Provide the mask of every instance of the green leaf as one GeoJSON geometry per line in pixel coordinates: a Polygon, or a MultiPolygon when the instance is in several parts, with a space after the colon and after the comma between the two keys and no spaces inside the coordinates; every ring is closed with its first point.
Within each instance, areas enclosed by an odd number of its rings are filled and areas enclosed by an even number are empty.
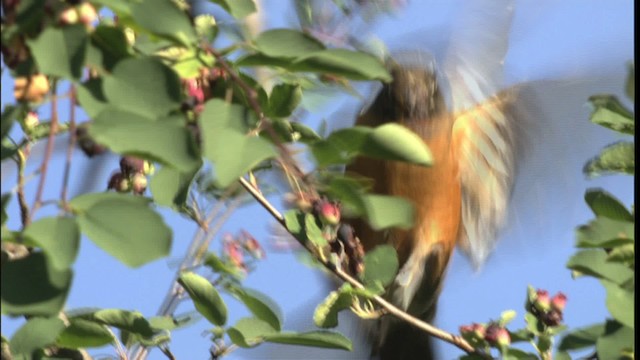
{"type": "Polygon", "coordinates": [[[195,16],[193,21],[196,33],[198,37],[210,43],[214,41],[215,37],[217,36],[218,30],[215,19],[212,15],[208,14],[202,14],[195,16]]]}
{"type": "Polygon", "coordinates": [[[11,198],[11,193],[4,193],[6,194],[2,194],[1,201],[1,216],[0,225],[4,225],[8,218],[8,216],[6,212],[6,208],[11,198]]]}
{"type": "Polygon", "coordinates": [[[54,344],[58,335],[65,327],[64,323],[56,317],[50,318],[34,318],[30,319],[16,331],[9,342],[12,356],[24,356],[31,359],[35,351],[50,345],[54,344]]]}
{"type": "Polygon", "coordinates": [[[198,171],[198,169],[188,172],[181,172],[168,166],[164,166],[151,178],[150,187],[155,203],[162,206],[172,207],[179,210],[185,206],[189,192],[189,190],[194,178],[198,171]]]}
{"type": "Polygon", "coordinates": [[[304,56],[310,53],[325,49],[324,45],[319,41],[310,35],[290,29],[275,29],[263,32],[255,39],[255,44],[259,51],[265,55],[270,57],[283,58],[287,58],[291,59],[304,56]]]}
{"type": "Polygon", "coordinates": [[[529,342],[534,338],[534,334],[533,334],[527,329],[520,329],[516,331],[509,331],[510,336],[511,340],[512,343],[519,342],[529,342]]]}
{"type": "Polygon", "coordinates": [[[274,330],[281,331],[281,317],[279,308],[272,300],[265,295],[257,291],[246,288],[241,288],[237,286],[230,286],[228,289],[232,295],[245,304],[247,307],[255,317],[269,324],[274,330]]]}
{"type": "Polygon", "coordinates": [[[226,323],[227,315],[227,309],[225,304],[213,285],[205,278],[192,272],[183,272],[178,279],[179,284],[187,291],[195,305],[197,311],[201,314],[210,322],[215,325],[221,326],[226,323]]]}
{"type": "Polygon", "coordinates": [[[537,360],[538,358],[535,354],[523,351],[519,349],[515,348],[508,348],[503,353],[501,357],[502,360],[537,360]]]}
{"type": "Polygon", "coordinates": [[[399,266],[396,252],[393,246],[389,245],[378,245],[372,250],[366,253],[364,260],[364,265],[363,282],[366,287],[374,286],[380,286],[384,288],[392,282],[396,276],[399,266]]]}
{"type": "Polygon", "coordinates": [[[114,340],[109,330],[103,325],[92,321],[79,318],[70,318],[69,320],[70,324],[60,334],[56,342],[56,346],[74,349],[84,348],[99,347],[109,344],[114,340]]]}
{"type": "Polygon", "coordinates": [[[321,229],[317,224],[314,215],[310,214],[305,214],[305,226],[306,236],[309,241],[316,246],[321,247],[328,245],[328,242],[323,233],[321,229]]]}
{"type": "Polygon", "coordinates": [[[138,25],[154,34],[174,41],[185,46],[189,46],[197,42],[197,35],[186,13],[182,10],[172,1],[156,0],[143,0],[142,2],[132,4],[131,8],[132,14],[138,25]]]}
{"type": "Polygon", "coordinates": [[[627,244],[623,245],[620,245],[612,249],[609,253],[607,257],[607,261],[614,262],[629,264],[633,264],[635,259],[635,248],[634,244],[627,244]]]}
{"type": "Polygon", "coordinates": [[[368,136],[361,150],[362,155],[385,160],[397,160],[419,165],[428,166],[432,164],[432,155],[424,141],[416,134],[410,130],[398,124],[390,123],[375,128],[372,133],[368,136]]]}
{"type": "Polygon", "coordinates": [[[44,74],[67,78],[78,79],[82,76],[82,69],[86,55],[88,39],[87,31],[84,25],[78,24],[61,28],[47,27],[36,40],[26,40],[36,60],[39,70],[44,74]]]}
{"type": "Polygon", "coordinates": [[[107,199],[98,202],[79,214],[77,219],[81,229],[96,245],[125,264],[131,267],[138,267],[149,262],[168,255],[171,247],[172,231],[164,222],[161,216],[145,205],[135,204],[133,202],[119,199],[107,199]]]}
{"type": "Polygon", "coordinates": [[[196,152],[191,134],[184,124],[180,124],[173,121],[151,121],[133,113],[109,108],[101,112],[93,122],[89,130],[95,141],[108,147],[115,152],[126,155],[132,155],[171,166],[181,171],[187,172],[192,171],[200,165],[200,159],[196,152]]]}
{"type": "Polygon", "coordinates": [[[597,188],[587,189],[585,196],[585,200],[596,216],[609,218],[615,220],[629,221],[633,223],[634,218],[626,207],[617,199],[611,194],[602,189],[597,188]]]}
{"type": "Polygon", "coordinates": [[[356,156],[361,145],[364,141],[365,137],[371,130],[367,128],[365,132],[355,132],[356,128],[351,128],[332,133],[326,140],[314,143],[311,147],[311,151],[319,167],[323,167],[335,164],[345,164],[351,161],[356,156]],[[350,134],[354,135],[351,143],[347,140],[350,134]],[[344,135],[346,135],[344,140],[340,138],[344,135]]]}
{"type": "Polygon", "coordinates": [[[633,243],[635,226],[634,222],[613,220],[609,218],[600,217],[576,229],[576,247],[591,248],[595,247],[604,248],[608,248],[619,245],[633,243]]]}
{"type": "Polygon", "coordinates": [[[264,113],[270,117],[286,117],[290,116],[299,104],[302,98],[302,91],[300,85],[288,84],[279,84],[273,87],[269,100],[268,106],[264,113]]]}
{"type": "Polygon", "coordinates": [[[102,89],[103,79],[101,78],[92,78],[76,87],[77,99],[80,105],[91,118],[97,117],[99,113],[107,107],[108,103],[102,89]]]}
{"type": "Polygon", "coordinates": [[[338,313],[343,310],[347,309],[352,305],[354,296],[351,291],[347,291],[351,288],[343,285],[338,291],[332,291],[316,308],[314,312],[313,319],[316,326],[323,328],[332,328],[338,326],[338,313]]]}
{"type": "Polygon", "coordinates": [[[605,280],[601,280],[602,285],[605,287],[607,295],[606,300],[606,306],[612,316],[622,324],[634,330],[634,291],[626,290],[615,284],[605,280]]]}
{"type": "Polygon", "coordinates": [[[516,311],[512,310],[507,310],[502,312],[499,321],[499,325],[503,327],[509,323],[516,317],[517,313],[516,311]]]}
{"type": "Polygon", "coordinates": [[[64,306],[70,288],[73,273],[69,269],[57,270],[49,264],[44,254],[40,253],[33,253],[26,257],[4,263],[0,273],[1,281],[1,306],[3,314],[45,316],[56,315],[64,306]]]}
{"type": "MultiPolygon", "coordinates": [[[[366,53],[342,49],[328,49],[326,50],[317,51],[302,57],[298,57],[293,64],[298,71],[306,71],[318,73],[328,73],[346,77],[353,80],[379,80],[387,82],[391,80],[391,76],[381,62],[376,58],[366,53]]],[[[280,45],[286,47],[286,43],[280,45]]]]}
{"type": "Polygon", "coordinates": [[[49,264],[54,268],[62,271],[70,268],[75,260],[79,249],[80,233],[78,226],[73,218],[46,218],[40,219],[28,225],[25,229],[23,235],[30,239],[30,243],[41,247],[48,259],[49,264]]]}
{"type": "Polygon", "coordinates": [[[103,201],[114,200],[127,202],[134,207],[151,204],[151,199],[145,197],[128,194],[124,194],[112,192],[107,193],[91,193],[80,195],[72,199],[69,203],[70,208],[77,213],[86,211],[98,203],[103,201]]]}
{"type": "Polygon", "coordinates": [[[297,239],[301,241],[306,241],[307,237],[304,231],[305,213],[298,210],[292,210],[285,211],[284,216],[285,224],[288,231],[297,239]]]}
{"type": "Polygon", "coordinates": [[[543,333],[545,326],[536,316],[529,312],[528,311],[525,315],[525,317],[526,327],[528,331],[538,336],[543,333]]]}
{"type": "MultiPolygon", "coordinates": [[[[128,43],[123,28],[99,24],[91,34],[87,57],[87,63],[104,69],[108,71],[112,71],[114,67],[118,62],[131,56],[130,47],[128,43]]],[[[99,79],[90,79],[90,81],[99,79]]]]}
{"type": "Polygon", "coordinates": [[[0,139],[4,139],[9,133],[14,122],[18,117],[22,110],[18,107],[10,105],[5,106],[1,116],[0,139]]]}
{"type": "Polygon", "coordinates": [[[340,349],[350,351],[352,350],[352,345],[351,341],[340,333],[327,331],[313,331],[309,332],[301,333],[285,332],[265,335],[264,340],[267,342],[294,345],[307,346],[325,348],[340,349]]]}
{"type": "Polygon", "coordinates": [[[558,346],[558,349],[565,351],[582,349],[588,347],[595,346],[597,340],[604,332],[604,324],[595,324],[590,326],[573,330],[568,334],[563,337],[558,346]]]}
{"type": "Polygon", "coordinates": [[[222,7],[234,17],[237,19],[243,18],[257,11],[256,6],[253,0],[210,0],[210,1],[219,5],[222,7]]]}
{"type": "Polygon", "coordinates": [[[204,145],[204,154],[215,166],[216,179],[220,186],[227,187],[261,162],[277,155],[273,147],[267,140],[256,136],[248,135],[244,124],[245,110],[242,106],[226,103],[220,99],[212,99],[207,102],[201,116],[201,122],[204,145]]]}
{"type": "Polygon", "coordinates": [[[633,352],[634,346],[634,331],[632,328],[626,327],[614,321],[606,321],[604,335],[598,338],[596,345],[597,353],[599,359],[607,359],[616,360],[629,359],[629,356],[624,357],[621,355],[625,352],[633,352]]]}
{"type": "Polygon", "coordinates": [[[594,109],[591,115],[591,121],[594,123],[621,133],[629,134],[633,135],[635,132],[635,123],[633,113],[620,103],[616,96],[610,95],[596,95],[589,98],[589,99],[594,109]]]}
{"type": "Polygon", "coordinates": [[[633,142],[618,142],[604,148],[599,155],[587,162],[583,169],[583,171],[587,176],[592,177],[614,173],[624,173],[632,175],[635,173],[635,154],[634,152],[635,146],[633,142]]]}
{"type": "Polygon", "coordinates": [[[633,101],[635,100],[635,67],[633,62],[632,62],[628,64],[629,73],[626,82],[625,87],[625,91],[630,100],[633,101]]]}
{"type": "Polygon", "coordinates": [[[204,265],[210,267],[213,271],[223,275],[225,274],[230,275],[237,279],[243,279],[244,273],[241,268],[240,268],[220,259],[215,253],[209,252],[205,258],[204,265]]]}
{"type": "Polygon", "coordinates": [[[140,312],[117,309],[103,309],[87,314],[79,316],[79,318],[101,324],[118,328],[118,329],[147,338],[153,336],[154,332],[149,322],[140,312]]]}
{"type": "MultiPolygon", "coordinates": [[[[110,103],[121,109],[139,114],[150,119],[154,119],[167,114],[173,110],[179,109],[182,97],[180,81],[176,73],[157,59],[148,58],[131,58],[120,61],[114,68],[111,75],[104,78],[103,87],[104,94],[110,103]]],[[[135,134],[145,134],[143,131],[135,134]]]]}
{"type": "Polygon", "coordinates": [[[292,121],[290,124],[294,132],[293,135],[295,141],[299,141],[306,144],[311,144],[321,139],[321,138],[315,131],[303,124],[299,122],[292,121]]]}
{"type": "Polygon", "coordinates": [[[624,265],[607,261],[607,254],[602,250],[586,250],[580,251],[571,257],[566,265],[570,269],[602,279],[606,279],[618,284],[622,284],[634,277],[634,272],[626,266],[624,265]]]}
{"type": "Polygon", "coordinates": [[[414,218],[414,207],[408,200],[398,197],[378,195],[365,195],[363,199],[367,220],[374,230],[378,230],[386,228],[395,227],[406,229],[410,228],[413,224],[414,218]]]}
{"type": "Polygon", "coordinates": [[[278,330],[275,329],[265,321],[257,318],[242,318],[232,327],[227,330],[228,335],[234,344],[244,348],[248,348],[256,346],[261,343],[266,335],[271,334],[277,334],[278,330]]]}

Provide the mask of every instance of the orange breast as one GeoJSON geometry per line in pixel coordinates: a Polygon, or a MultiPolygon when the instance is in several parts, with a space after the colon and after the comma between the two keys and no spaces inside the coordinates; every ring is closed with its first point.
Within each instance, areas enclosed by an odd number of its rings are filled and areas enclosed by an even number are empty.
{"type": "MultiPolygon", "coordinates": [[[[393,244],[398,252],[400,263],[404,263],[412,251],[417,250],[426,254],[434,244],[439,243],[447,256],[454,248],[460,223],[461,194],[456,161],[452,158],[450,146],[451,127],[448,119],[442,119],[438,126],[425,126],[425,122],[413,121],[405,125],[422,137],[430,148],[434,159],[434,164],[427,168],[394,161],[384,161],[360,158],[346,169],[375,180],[374,193],[404,197],[413,203],[416,209],[414,227],[408,231],[394,230],[386,233],[373,231],[363,221],[357,221],[353,224],[366,250],[379,244],[388,242],[393,244]]],[[[358,124],[367,123],[366,119],[360,118],[358,124]]]]}

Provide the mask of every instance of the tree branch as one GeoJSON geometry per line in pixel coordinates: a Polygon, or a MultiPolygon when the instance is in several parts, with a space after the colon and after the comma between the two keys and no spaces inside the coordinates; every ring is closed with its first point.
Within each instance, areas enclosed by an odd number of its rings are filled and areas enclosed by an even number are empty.
{"type": "MultiPolygon", "coordinates": [[[[456,346],[467,353],[474,353],[475,349],[465,340],[461,337],[447,332],[431,325],[413,316],[398,308],[380,296],[375,295],[372,299],[390,314],[399,318],[435,337],[452,344],[456,346]]],[[[261,194],[261,192],[252,185],[244,178],[240,178],[239,181],[244,188],[271,214],[273,218],[277,221],[288,231],[284,218],[280,212],[261,194]]],[[[358,289],[365,289],[364,285],[328,260],[321,259],[315,258],[328,270],[345,282],[358,289]]],[[[309,252],[314,253],[308,246],[308,244],[298,240],[309,252]]]]}

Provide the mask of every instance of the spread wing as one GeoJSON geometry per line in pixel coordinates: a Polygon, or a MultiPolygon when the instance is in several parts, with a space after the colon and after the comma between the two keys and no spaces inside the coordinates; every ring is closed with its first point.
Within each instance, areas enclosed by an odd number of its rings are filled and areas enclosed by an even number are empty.
{"type": "Polygon", "coordinates": [[[504,59],[508,51],[513,8],[512,0],[478,0],[464,10],[456,20],[458,25],[451,36],[451,43],[445,58],[444,71],[449,82],[451,98],[450,107],[455,115],[452,137],[452,150],[458,160],[459,172],[462,188],[462,227],[459,233],[458,244],[476,267],[481,265],[494,247],[498,232],[504,223],[512,187],[514,182],[517,151],[520,141],[516,114],[509,111],[517,97],[517,90],[500,91],[504,86],[504,59]]]}
{"type": "Polygon", "coordinates": [[[491,252],[497,239],[497,233],[503,225],[516,173],[516,163],[523,140],[521,124],[516,122],[524,116],[516,112],[518,89],[510,89],[499,94],[469,110],[459,113],[456,117],[452,132],[452,150],[458,162],[462,191],[462,228],[459,233],[458,245],[471,260],[475,267],[479,267],[491,252]]]}

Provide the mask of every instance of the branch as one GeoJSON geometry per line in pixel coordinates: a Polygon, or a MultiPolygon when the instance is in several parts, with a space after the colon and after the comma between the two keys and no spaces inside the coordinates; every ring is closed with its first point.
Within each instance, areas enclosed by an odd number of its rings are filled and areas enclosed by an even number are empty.
{"type": "MultiPolygon", "coordinates": [[[[461,337],[447,332],[431,325],[413,316],[398,308],[380,296],[375,295],[373,299],[375,302],[389,313],[401,319],[433,336],[456,346],[467,353],[474,353],[475,349],[465,340],[461,337]]],[[[244,188],[271,214],[273,218],[277,221],[288,231],[284,218],[280,212],[261,194],[261,192],[252,185],[244,178],[240,178],[239,181],[244,188]]],[[[316,259],[328,270],[345,282],[358,289],[365,289],[364,285],[329,261],[324,259],[320,259],[316,257],[316,259]]],[[[303,247],[313,254],[314,252],[309,248],[307,244],[300,240],[298,240],[303,247]]]]}
{"type": "Polygon", "coordinates": [[[58,124],[58,100],[56,94],[56,84],[55,82],[52,89],[51,106],[51,120],[47,143],[43,160],[40,169],[40,182],[39,182],[32,210],[32,215],[37,211],[42,204],[42,197],[47,174],[48,167],[53,150],[58,124]]]}
{"type": "MultiPolygon", "coordinates": [[[[262,126],[278,148],[285,166],[294,170],[294,177],[305,183],[309,189],[315,193],[315,188],[307,183],[304,175],[286,147],[281,143],[270,122],[265,116],[258,101],[258,95],[255,89],[242,80],[226,61],[223,56],[208,45],[202,46],[215,57],[218,63],[238,86],[246,93],[250,107],[259,117],[259,127],[262,126]]],[[[373,300],[389,313],[403,320],[433,336],[456,346],[467,353],[475,353],[476,351],[468,342],[461,337],[437,328],[403,311],[379,296],[374,296],[373,300]]],[[[260,191],[242,177],[238,180],[244,188],[288,231],[282,214],[262,195],[260,191]]],[[[320,261],[324,267],[342,280],[359,289],[363,289],[364,285],[325,259],[315,258],[320,261]]],[[[310,253],[314,254],[313,250],[305,243],[298,240],[310,253]]]]}
{"type": "Polygon", "coordinates": [[[76,101],[76,93],[75,88],[76,87],[72,86],[69,92],[70,100],[70,110],[69,131],[69,142],[66,155],[65,165],[63,177],[63,183],[60,196],[63,209],[68,210],[67,199],[68,186],[70,175],[70,171],[73,152],[75,146],[76,140],[76,123],[75,119],[76,101]]]}

